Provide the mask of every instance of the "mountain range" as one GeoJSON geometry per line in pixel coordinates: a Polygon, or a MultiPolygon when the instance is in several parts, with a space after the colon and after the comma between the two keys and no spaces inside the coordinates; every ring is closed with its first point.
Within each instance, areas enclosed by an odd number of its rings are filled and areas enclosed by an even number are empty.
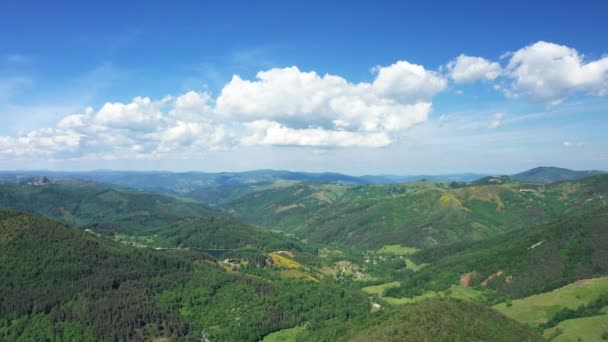
{"type": "Polygon", "coordinates": [[[602,319],[602,311],[608,302],[608,282],[602,282],[607,273],[608,175],[598,171],[581,172],[554,168],[538,168],[514,175],[435,179],[398,182],[394,177],[387,185],[342,175],[260,171],[242,174],[194,174],[101,172],[81,173],[2,173],[0,198],[0,340],[165,341],[347,341],[451,340],[534,341],[569,335],[600,340],[603,330],[578,328],[602,319]],[[547,308],[532,305],[538,296],[553,296],[555,302],[547,308]],[[552,295],[564,289],[578,288],[574,301],[552,295]]]}
{"type": "MultiPolygon", "coordinates": [[[[203,188],[240,186],[257,184],[272,183],[279,181],[296,181],[347,184],[394,184],[417,181],[425,179],[448,182],[470,182],[488,176],[487,174],[468,173],[454,174],[424,175],[375,175],[353,176],[337,173],[319,173],[297,172],[281,170],[261,170],[238,172],[207,173],[201,172],[184,172],[178,173],[170,172],[106,171],[66,172],[60,171],[0,171],[0,181],[7,182],[22,182],[40,176],[56,179],[75,179],[88,180],[138,189],[143,189],[184,194],[203,188]]],[[[540,167],[513,175],[511,178],[522,181],[537,182],[543,184],[564,180],[573,180],[602,173],[604,171],[576,171],[552,167],[540,167]]]]}

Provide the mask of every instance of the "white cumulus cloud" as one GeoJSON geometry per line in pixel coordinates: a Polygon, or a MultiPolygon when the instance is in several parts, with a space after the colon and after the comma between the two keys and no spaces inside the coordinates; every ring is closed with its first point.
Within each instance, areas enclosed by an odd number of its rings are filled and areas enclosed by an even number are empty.
{"type": "Polygon", "coordinates": [[[222,90],[217,100],[217,114],[232,117],[240,121],[273,120],[292,127],[322,126],[327,129],[337,128],[358,131],[402,130],[425,120],[431,108],[430,99],[445,88],[446,82],[441,76],[420,66],[401,61],[387,67],[377,67],[377,78],[371,83],[365,82],[354,84],[339,76],[331,75],[320,76],[315,72],[304,72],[295,67],[268,70],[258,73],[255,81],[244,80],[236,75],[222,90]]]}
{"type": "Polygon", "coordinates": [[[334,130],[328,130],[321,128],[296,129],[287,127],[277,122],[262,120],[258,120],[244,124],[250,129],[251,134],[242,138],[241,141],[244,145],[266,145],[289,146],[293,145],[298,146],[325,147],[331,146],[338,147],[350,147],[354,146],[363,147],[380,147],[389,145],[392,142],[386,132],[357,132],[334,130]]]}
{"type": "Polygon", "coordinates": [[[345,147],[354,146],[377,147],[390,145],[402,131],[427,120],[432,107],[432,97],[446,88],[447,82],[441,74],[405,61],[400,61],[385,67],[374,67],[375,75],[371,82],[352,83],[337,75],[320,75],[313,71],[305,72],[296,67],[276,68],[259,72],[254,80],[248,80],[236,75],[221,90],[217,98],[213,98],[209,93],[189,92],[156,100],[141,96],[128,103],[107,102],[98,109],[87,108],[81,113],[64,116],[55,126],[14,136],[0,137],[0,156],[36,156],[50,155],[56,158],[101,158],[105,159],[154,158],[170,155],[188,155],[212,150],[232,148],[237,145],[278,145],[324,147],[345,147]]]}
{"type": "Polygon", "coordinates": [[[455,59],[447,64],[447,70],[448,68],[450,78],[456,83],[470,83],[482,80],[490,81],[494,80],[501,75],[502,69],[499,63],[490,61],[484,58],[480,57],[469,56],[462,54],[455,59]]]}
{"type": "Polygon", "coordinates": [[[608,94],[608,56],[592,61],[586,61],[583,56],[575,49],[562,45],[540,41],[513,53],[506,68],[506,74],[512,80],[505,91],[508,96],[523,97],[538,101],[546,101],[558,103],[567,97],[578,92],[582,92],[594,95],[604,96],[608,94]]]}

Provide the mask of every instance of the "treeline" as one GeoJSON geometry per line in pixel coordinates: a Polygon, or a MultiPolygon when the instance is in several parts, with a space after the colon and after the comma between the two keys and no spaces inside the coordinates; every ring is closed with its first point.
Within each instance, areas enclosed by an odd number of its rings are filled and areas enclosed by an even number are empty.
{"type": "Polygon", "coordinates": [[[580,305],[577,309],[564,308],[555,313],[551,319],[547,322],[539,326],[540,329],[545,329],[553,327],[557,325],[561,322],[566,320],[587,317],[595,316],[604,314],[605,313],[601,310],[608,305],[608,294],[605,294],[593,302],[586,305],[580,305]]]}

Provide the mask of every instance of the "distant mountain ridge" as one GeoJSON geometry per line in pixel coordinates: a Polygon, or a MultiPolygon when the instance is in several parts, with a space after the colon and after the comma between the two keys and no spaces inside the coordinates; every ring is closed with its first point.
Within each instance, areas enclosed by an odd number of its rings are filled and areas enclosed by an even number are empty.
{"type": "Polygon", "coordinates": [[[581,212],[607,206],[606,197],[608,193],[608,175],[598,175],[574,181],[553,183],[548,185],[514,181],[509,176],[487,177],[469,184],[451,184],[429,180],[395,185],[348,185],[296,183],[292,185],[269,187],[252,191],[225,203],[220,203],[220,207],[246,222],[261,227],[285,231],[312,242],[334,243],[377,248],[389,243],[396,243],[423,248],[459,242],[467,242],[481,240],[533,224],[546,223],[570,213],[581,212]]]}
{"type": "MultiPolygon", "coordinates": [[[[19,183],[31,181],[38,181],[42,186],[41,179],[78,179],[110,184],[137,189],[150,190],[179,194],[186,194],[200,189],[224,187],[233,187],[272,183],[282,181],[331,183],[338,184],[394,184],[414,182],[422,180],[429,180],[446,182],[470,183],[492,176],[488,174],[476,173],[428,174],[410,175],[391,175],[387,174],[355,176],[331,172],[314,173],[283,170],[262,169],[250,171],[209,173],[204,172],[128,171],[113,171],[109,170],[85,171],[0,171],[0,183],[7,182],[14,182],[19,183]]],[[[574,180],[607,172],[597,170],[577,171],[555,167],[538,167],[510,176],[513,180],[543,184],[547,184],[558,181],[574,180]]]]}
{"type": "Polygon", "coordinates": [[[605,171],[593,170],[589,170],[577,171],[563,168],[553,167],[538,167],[510,176],[514,179],[520,181],[548,184],[559,181],[575,180],[587,177],[606,173],[605,171]]]}
{"type": "Polygon", "coordinates": [[[145,237],[147,245],[158,247],[177,247],[207,249],[229,249],[243,247],[247,245],[259,247],[274,245],[285,248],[293,243],[282,236],[252,227],[236,220],[222,213],[195,202],[161,194],[126,189],[88,181],[72,180],[53,180],[37,178],[33,181],[28,181],[17,184],[12,183],[0,184],[0,207],[26,211],[79,228],[87,228],[99,233],[114,235],[125,235],[133,237],[145,237]]]}
{"type": "Polygon", "coordinates": [[[488,175],[475,173],[464,173],[429,175],[373,175],[353,176],[339,173],[329,172],[318,173],[265,169],[252,171],[211,173],[201,172],[127,171],[86,171],[82,172],[58,171],[0,171],[0,182],[15,182],[20,183],[43,177],[53,179],[77,179],[93,181],[133,188],[178,193],[184,193],[203,188],[242,186],[280,181],[297,181],[344,184],[392,184],[419,181],[425,179],[449,182],[453,181],[464,182],[470,182],[488,175]]]}

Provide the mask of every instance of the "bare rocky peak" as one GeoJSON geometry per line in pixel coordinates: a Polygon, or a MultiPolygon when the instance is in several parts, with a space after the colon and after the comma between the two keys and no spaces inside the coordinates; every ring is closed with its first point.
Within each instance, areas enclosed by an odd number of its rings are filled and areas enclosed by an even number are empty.
{"type": "Polygon", "coordinates": [[[45,186],[51,184],[52,182],[50,179],[44,176],[36,176],[24,182],[24,183],[28,185],[39,186],[45,186]]]}

